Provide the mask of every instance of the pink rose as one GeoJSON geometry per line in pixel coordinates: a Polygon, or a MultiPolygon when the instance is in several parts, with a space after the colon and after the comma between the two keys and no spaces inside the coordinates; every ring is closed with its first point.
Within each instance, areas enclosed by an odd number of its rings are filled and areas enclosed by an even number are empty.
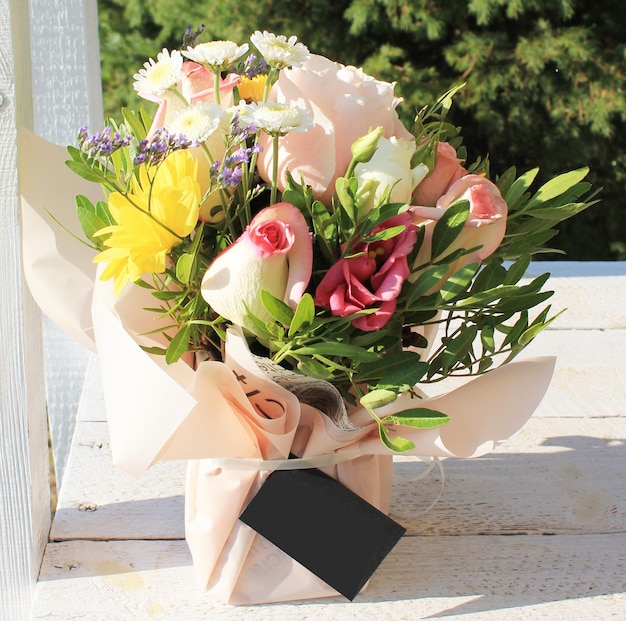
{"type": "MultiPolygon", "coordinates": [[[[363,73],[361,69],[336,63],[322,56],[313,55],[302,66],[284,70],[270,91],[270,99],[308,109],[315,126],[304,133],[290,133],[279,140],[278,186],[281,191],[285,188],[288,169],[298,183],[303,175],[306,184],[311,185],[315,197],[329,206],[335,187],[335,180],[346,172],[352,157],[350,149],[352,143],[377,126],[382,126],[384,138],[396,137],[409,140],[413,138],[400,121],[395,109],[401,100],[393,95],[394,84],[379,81],[363,73]]],[[[265,148],[258,160],[259,171],[266,181],[271,181],[273,154],[270,137],[262,135],[259,142],[265,148]]]]}
{"type": "Polygon", "coordinates": [[[272,321],[271,317],[261,302],[260,293],[265,290],[295,308],[304,293],[311,275],[312,265],[312,243],[305,217],[297,208],[288,203],[278,203],[260,211],[235,243],[228,247],[215,258],[204,275],[201,286],[202,296],[215,311],[234,324],[243,326],[247,308],[262,321],[272,321]]]}
{"type": "Polygon", "coordinates": [[[431,174],[426,177],[415,189],[413,196],[413,204],[423,206],[434,207],[441,196],[446,193],[452,184],[460,178],[467,175],[467,170],[463,168],[455,150],[449,143],[443,142],[439,142],[437,146],[437,158],[435,167],[431,174]]]}
{"type": "Polygon", "coordinates": [[[409,213],[405,213],[388,220],[375,229],[373,233],[400,225],[406,225],[404,231],[390,239],[369,243],[361,242],[353,252],[359,255],[341,259],[329,269],[317,288],[315,299],[316,305],[330,309],[331,313],[336,316],[345,316],[362,310],[375,308],[376,312],[358,318],[351,322],[353,326],[365,331],[379,330],[391,318],[404,282],[410,274],[407,258],[416,241],[416,228],[409,213]]]}
{"type": "MultiPolygon", "coordinates": [[[[482,261],[493,253],[499,246],[504,236],[506,228],[507,205],[496,185],[484,177],[472,174],[462,177],[453,183],[447,192],[439,198],[435,207],[414,206],[409,209],[415,223],[426,228],[426,234],[413,267],[418,267],[438,257],[431,257],[432,232],[436,223],[450,206],[462,200],[467,200],[470,204],[470,213],[462,231],[452,245],[442,252],[448,254],[459,248],[469,249],[478,247],[474,252],[463,256],[452,262],[448,275],[452,274],[468,264],[482,261]]],[[[413,274],[410,280],[415,280],[419,274],[413,274]]]]}

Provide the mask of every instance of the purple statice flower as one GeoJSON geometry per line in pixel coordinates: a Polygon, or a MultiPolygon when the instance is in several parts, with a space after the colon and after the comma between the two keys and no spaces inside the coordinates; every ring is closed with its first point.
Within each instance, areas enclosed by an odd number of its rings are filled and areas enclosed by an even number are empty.
{"type": "Polygon", "coordinates": [[[137,144],[135,157],[133,163],[136,165],[147,164],[156,165],[160,163],[171,153],[176,150],[198,147],[200,143],[196,140],[190,140],[182,134],[170,134],[165,127],[161,127],[156,129],[152,136],[148,139],[144,139],[137,144]]]}
{"type": "Polygon", "coordinates": [[[191,25],[188,25],[183,36],[182,47],[183,49],[187,49],[189,47],[195,47],[197,38],[204,30],[206,25],[202,24],[194,31],[191,25]]]}
{"type": "Polygon", "coordinates": [[[241,143],[245,142],[249,136],[254,135],[258,132],[258,128],[253,124],[246,126],[242,127],[239,122],[239,113],[236,111],[231,122],[231,134],[234,140],[241,143]]]}
{"type": "Polygon", "coordinates": [[[87,126],[80,127],[78,135],[78,141],[80,149],[87,154],[89,158],[107,157],[117,150],[129,145],[132,139],[131,134],[121,135],[119,131],[115,131],[111,126],[106,126],[102,131],[90,135],[87,126]]]}
{"type": "Polygon", "coordinates": [[[254,54],[250,54],[245,60],[242,70],[241,69],[241,74],[249,78],[253,78],[258,75],[266,71],[268,66],[264,59],[260,59],[254,54]]]}

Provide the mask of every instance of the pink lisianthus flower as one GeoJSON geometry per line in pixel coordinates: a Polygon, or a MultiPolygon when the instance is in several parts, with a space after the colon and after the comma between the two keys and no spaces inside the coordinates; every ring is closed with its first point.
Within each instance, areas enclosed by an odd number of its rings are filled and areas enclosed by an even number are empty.
{"type": "Polygon", "coordinates": [[[353,326],[364,331],[374,331],[384,326],[394,313],[403,284],[411,272],[406,258],[416,243],[417,233],[410,214],[406,213],[387,220],[371,232],[373,234],[402,224],[406,228],[397,235],[389,239],[370,243],[362,242],[354,249],[353,256],[341,259],[329,269],[317,288],[315,298],[316,305],[329,309],[333,315],[342,317],[367,309],[375,309],[374,313],[358,317],[351,322],[353,326]]]}
{"type": "Polygon", "coordinates": [[[312,243],[305,217],[297,208],[288,203],[278,203],[262,210],[257,214],[237,241],[219,254],[208,268],[202,280],[201,289],[202,296],[215,311],[235,325],[243,326],[248,309],[262,321],[271,321],[272,317],[263,306],[260,295],[263,289],[295,309],[305,291],[311,275],[312,265],[312,243]]]}
{"type": "MultiPolygon", "coordinates": [[[[414,263],[414,269],[438,258],[432,256],[432,235],[435,225],[449,207],[462,200],[467,200],[470,205],[469,215],[461,232],[452,245],[445,250],[445,254],[449,254],[460,248],[474,249],[471,253],[463,255],[451,263],[448,277],[468,264],[481,262],[497,250],[505,235],[507,218],[507,204],[496,185],[482,176],[471,174],[462,177],[453,183],[445,194],[439,198],[435,207],[417,206],[410,207],[409,211],[416,225],[426,227],[425,236],[414,263]]],[[[411,276],[411,280],[416,280],[422,270],[417,269],[411,276]]],[[[441,285],[430,292],[440,289],[446,278],[441,280],[441,285]]]]}
{"type": "Polygon", "coordinates": [[[432,172],[421,181],[414,190],[412,204],[423,206],[434,207],[441,196],[445,194],[455,181],[468,174],[466,169],[461,165],[461,161],[458,157],[456,151],[449,143],[443,142],[437,143],[437,157],[435,166],[432,172]]]}

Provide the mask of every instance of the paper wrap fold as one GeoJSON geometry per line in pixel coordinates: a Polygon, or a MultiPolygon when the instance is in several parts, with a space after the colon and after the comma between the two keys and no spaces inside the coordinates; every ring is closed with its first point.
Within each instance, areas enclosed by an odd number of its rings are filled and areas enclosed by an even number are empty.
{"type": "MultiPolygon", "coordinates": [[[[76,220],[74,195],[83,193],[98,201],[98,186],[84,182],[64,167],[65,151],[24,131],[21,135],[20,177],[24,228],[24,263],[28,285],[42,310],[80,342],[98,351],[114,463],[135,477],[162,459],[190,459],[186,497],[186,534],[200,583],[217,597],[236,604],[333,595],[333,590],[236,519],[268,473],[251,470],[231,470],[216,465],[215,458],[286,459],[291,453],[303,457],[347,452],[352,459],[323,469],[383,511],[388,509],[391,480],[391,454],[380,441],[376,425],[361,408],[348,410],[349,425],[337,425],[320,410],[304,402],[267,375],[248,350],[241,334],[231,330],[226,346],[226,362],[204,361],[194,369],[182,361],[167,366],[163,357],[146,353],[141,347],[155,345],[154,336],[143,336],[156,327],[153,315],[141,309],[152,305],[147,290],[130,285],[115,299],[111,283],[98,280],[90,251],[56,225],[42,207],[49,209],[61,223],[81,236],[76,220]],[[273,562],[272,572],[262,570],[273,562]]],[[[415,456],[474,457],[487,453],[520,428],[539,404],[548,386],[555,362],[549,357],[514,362],[494,370],[446,394],[417,401],[418,405],[442,411],[451,418],[445,426],[427,430],[390,428],[390,435],[397,433],[415,442],[415,456]]],[[[381,417],[417,404],[402,397],[378,413],[381,417]]]]}

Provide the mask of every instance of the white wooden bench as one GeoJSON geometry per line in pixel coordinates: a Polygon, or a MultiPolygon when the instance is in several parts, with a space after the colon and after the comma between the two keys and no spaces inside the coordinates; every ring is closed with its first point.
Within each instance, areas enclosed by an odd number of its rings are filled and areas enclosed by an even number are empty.
{"type": "MultiPolygon", "coordinates": [[[[527,425],[494,453],[478,460],[445,460],[446,487],[438,504],[426,511],[441,487],[437,471],[419,482],[420,464],[397,458],[391,514],[409,530],[375,575],[368,589],[351,603],[339,598],[237,608],[213,602],[197,590],[183,532],[183,462],[160,463],[137,481],[112,467],[96,358],[91,358],[57,511],[48,538],[47,455],[41,343],[38,316],[21,281],[13,114],[30,124],[9,88],[20,83],[19,63],[0,64],[0,114],[1,174],[0,283],[6,292],[0,318],[0,621],[46,620],[51,621],[235,620],[368,619],[408,620],[445,617],[451,621],[586,620],[624,619],[626,608],[626,375],[626,263],[533,263],[531,274],[553,271],[554,309],[569,308],[523,355],[558,354],[557,370],[547,397],[527,425]]],[[[19,23],[21,0],[0,0],[0,50],[3,62],[13,48],[6,29],[9,5],[19,23]]],[[[23,24],[14,23],[13,33],[22,32],[23,24]]],[[[22,39],[13,43],[27,50],[22,39]]]]}

